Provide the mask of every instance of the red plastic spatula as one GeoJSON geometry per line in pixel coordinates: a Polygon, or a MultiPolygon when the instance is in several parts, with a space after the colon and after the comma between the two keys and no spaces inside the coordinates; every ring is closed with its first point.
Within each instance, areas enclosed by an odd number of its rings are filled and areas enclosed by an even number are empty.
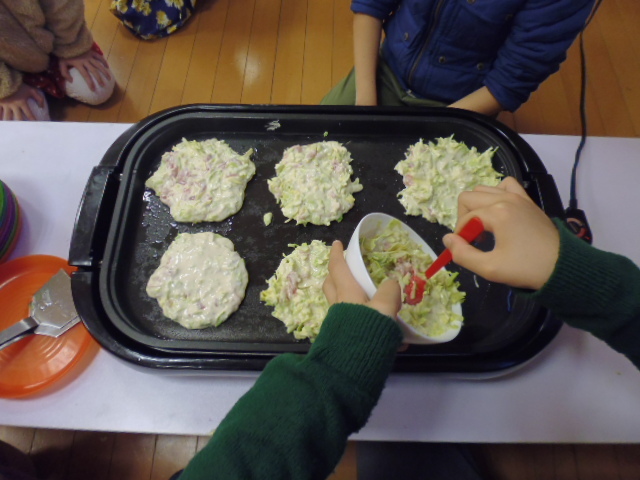
{"type": "MultiPolygon", "coordinates": [[[[406,297],[405,302],[411,305],[416,305],[422,301],[426,284],[426,280],[414,274],[409,284],[405,288],[406,297]]],[[[458,235],[465,239],[469,243],[475,240],[484,230],[484,226],[482,222],[478,217],[474,217],[462,228],[458,235]]],[[[452,255],[450,249],[445,249],[442,253],[425,272],[425,276],[427,280],[437,273],[442,268],[452,261],[452,255]]]]}

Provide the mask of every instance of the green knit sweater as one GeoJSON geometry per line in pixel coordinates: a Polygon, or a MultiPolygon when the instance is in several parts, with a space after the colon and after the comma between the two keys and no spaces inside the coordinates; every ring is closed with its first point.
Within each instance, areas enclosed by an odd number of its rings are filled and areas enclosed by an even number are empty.
{"type": "MultiPolygon", "coordinates": [[[[400,329],[391,319],[363,306],[339,304],[331,308],[317,339],[306,356],[290,354],[281,355],[269,363],[251,390],[240,399],[220,425],[209,444],[193,458],[179,480],[325,479],[341,459],[349,435],[364,426],[381,393],[401,339],[400,329]]],[[[571,325],[591,332],[625,355],[640,369],[640,270],[626,257],[596,250],[560,226],[561,242],[559,261],[551,278],[540,291],[527,294],[555,312],[557,316],[571,325]]]]}
{"type": "Polygon", "coordinates": [[[332,472],[342,456],[349,435],[363,427],[380,396],[403,336],[395,321],[367,307],[349,304],[338,304],[331,307],[318,336],[307,355],[285,354],[278,356],[268,364],[254,385],[236,404],[223,421],[206,447],[194,457],[181,476],[180,480],[222,479],[226,480],[277,479],[324,479],[332,472]]]}
{"type": "Polygon", "coordinates": [[[559,220],[554,220],[559,229],[561,242],[558,262],[552,276],[542,289],[529,296],[552,311],[557,317],[571,326],[585,330],[603,340],[615,350],[625,355],[640,369],[640,269],[630,260],[623,256],[595,249],[576,237],[559,220]]]}

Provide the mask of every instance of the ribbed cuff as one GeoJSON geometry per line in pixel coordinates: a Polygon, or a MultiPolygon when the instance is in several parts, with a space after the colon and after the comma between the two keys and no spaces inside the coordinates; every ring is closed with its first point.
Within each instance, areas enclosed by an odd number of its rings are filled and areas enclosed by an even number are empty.
{"type": "Polygon", "coordinates": [[[364,390],[373,392],[381,389],[392,367],[397,350],[402,341],[402,333],[395,321],[371,308],[360,305],[342,303],[331,306],[320,332],[307,356],[308,360],[320,362],[342,372],[351,378],[364,390]]]}
{"type": "Polygon", "coordinates": [[[566,311],[573,313],[580,310],[590,312],[606,309],[608,304],[615,295],[619,285],[619,274],[616,263],[611,261],[612,254],[595,249],[572,233],[560,219],[554,219],[560,235],[560,246],[558,262],[549,280],[540,290],[529,296],[560,315],[566,311]]]}
{"type": "Polygon", "coordinates": [[[524,95],[509,88],[505,87],[506,83],[503,75],[493,70],[484,80],[483,85],[487,87],[491,93],[501,106],[507,111],[512,112],[518,109],[528,97],[528,95],[524,95]]]}

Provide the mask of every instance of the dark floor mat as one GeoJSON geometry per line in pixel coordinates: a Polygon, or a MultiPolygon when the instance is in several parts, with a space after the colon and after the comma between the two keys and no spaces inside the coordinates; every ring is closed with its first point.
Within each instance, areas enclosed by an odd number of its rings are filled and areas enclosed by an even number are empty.
{"type": "Polygon", "coordinates": [[[412,442],[370,442],[362,441],[357,443],[357,462],[358,480],[487,480],[491,478],[484,473],[484,466],[478,461],[469,446],[462,444],[430,443],[412,442]]]}

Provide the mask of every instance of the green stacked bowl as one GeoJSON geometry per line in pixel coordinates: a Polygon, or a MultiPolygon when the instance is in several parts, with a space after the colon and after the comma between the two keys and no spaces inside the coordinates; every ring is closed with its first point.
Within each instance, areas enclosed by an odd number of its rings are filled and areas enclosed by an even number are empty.
{"type": "Polygon", "coordinates": [[[14,194],[5,183],[0,180],[0,263],[6,261],[14,249],[19,237],[22,226],[22,217],[17,199],[14,194]]]}

